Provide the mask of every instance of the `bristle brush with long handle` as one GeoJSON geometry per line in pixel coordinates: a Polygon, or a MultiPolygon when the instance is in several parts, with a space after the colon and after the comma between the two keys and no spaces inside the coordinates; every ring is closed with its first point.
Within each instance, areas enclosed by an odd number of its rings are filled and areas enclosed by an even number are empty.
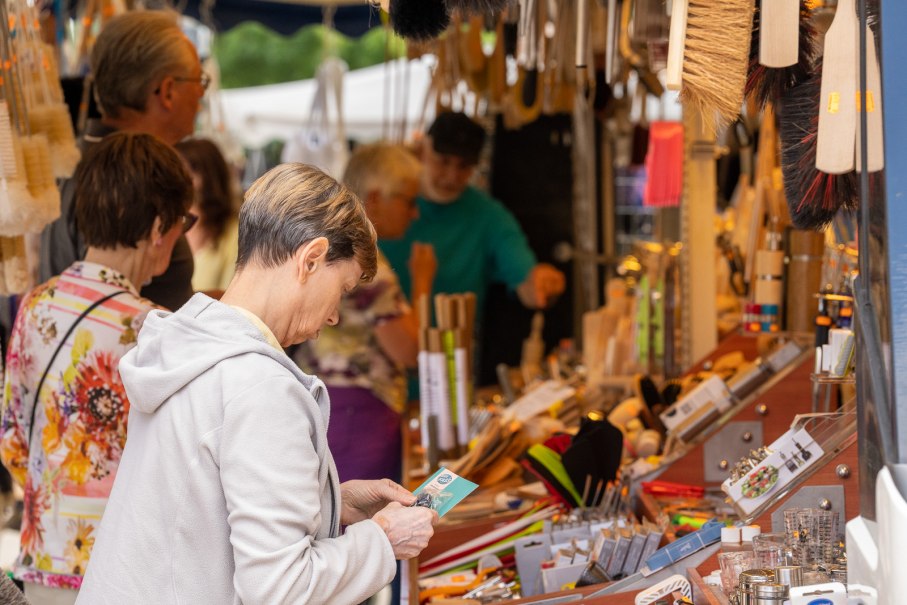
{"type": "Polygon", "coordinates": [[[708,0],[673,0],[668,55],[666,84],[670,90],[680,90],[684,104],[702,115],[707,129],[711,130],[714,126],[713,113],[717,116],[719,124],[731,123],[739,115],[743,101],[753,23],[753,0],[723,0],[719,2],[708,0]]]}
{"type": "Polygon", "coordinates": [[[855,141],[857,126],[856,98],[857,88],[857,44],[858,24],[853,0],[839,0],[833,21],[826,34],[824,48],[817,140],[816,169],[831,174],[841,174],[855,170],[855,141]]]}
{"type": "Polygon", "coordinates": [[[818,115],[821,85],[820,78],[821,64],[816,66],[813,75],[790,89],[781,97],[779,105],[779,132],[781,140],[781,164],[785,194],[792,222],[798,229],[820,230],[826,227],[840,210],[853,210],[859,204],[859,192],[858,179],[853,171],[841,174],[827,174],[817,169],[815,160],[817,144],[818,115]]]}
{"type": "Polygon", "coordinates": [[[810,76],[819,50],[816,38],[816,29],[813,23],[813,16],[807,0],[798,0],[799,8],[797,18],[798,26],[795,34],[798,38],[797,45],[797,58],[794,63],[785,67],[769,67],[761,62],[761,53],[766,44],[762,41],[764,29],[762,24],[763,12],[759,10],[754,12],[753,29],[745,93],[747,97],[753,99],[758,107],[763,107],[768,103],[775,103],[788,90],[810,76]]]}

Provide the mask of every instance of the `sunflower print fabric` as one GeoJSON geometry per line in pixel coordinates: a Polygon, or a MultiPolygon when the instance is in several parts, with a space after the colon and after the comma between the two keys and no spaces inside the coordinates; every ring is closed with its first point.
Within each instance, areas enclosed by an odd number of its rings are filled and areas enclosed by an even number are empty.
{"type": "Polygon", "coordinates": [[[13,571],[18,579],[53,587],[79,588],[125,443],[129,402],[117,370],[119,358],[135,344],[137,332],[153,303],[139,297],[134,286],[122,274],[100,265],[78,261],[62,274],[33,290],[22,302],[11,335],[4,376],[2,412],[0,418],[0,458],[24,490],[24,508],[20,540],[22,546],[13,571]],[[29,448],[29,437],[35,391],[57,345],[79,314],[97,300],[117,290],[123,292],[94,309],[79,324],[59,352],[41,388],[29,448]]]}

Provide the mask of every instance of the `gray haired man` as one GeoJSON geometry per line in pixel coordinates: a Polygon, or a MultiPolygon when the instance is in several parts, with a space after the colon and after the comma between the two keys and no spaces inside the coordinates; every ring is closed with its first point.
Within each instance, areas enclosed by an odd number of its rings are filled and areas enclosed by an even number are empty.
{"type": "MultiPolygon", "coordinates": [[[[203,73],[196,50],[179,28],[176,14],[168,11],[134,11],[111,19],[99,35],[91,54],[91,70],[95,87],[95,97],[102,115],[101,119],[89,121],[81,143],[83,151],[112,132],[121,131],[151,134],[172,145],[192,133],[196,114],[208,83],[208,76],[203,73]]],[[[41,239],[40,276],[42,281],[60,273],[74,261],[83,258],[86,250],[76,227],[73,209],[73,183],[68,179],[61,186],[61,217],[44,229],[41,239]]],[[[168,270],[141,289],[141,295],[167,308],[177,309],[191,297],[192,255],[184,236],[177,241],[168,270]]]]}

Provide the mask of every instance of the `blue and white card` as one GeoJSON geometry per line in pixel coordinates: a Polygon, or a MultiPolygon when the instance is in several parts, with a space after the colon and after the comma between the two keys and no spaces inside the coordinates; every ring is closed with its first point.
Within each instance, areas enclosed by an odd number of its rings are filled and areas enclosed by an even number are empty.
{"type": "Polygon", "coordinates": [[[478,487],[478,485],[442,467],[413,492],[417,499],[417,504],[430,507],[437,511],[438,515],[442,517],[450,510],[478,487]]]}

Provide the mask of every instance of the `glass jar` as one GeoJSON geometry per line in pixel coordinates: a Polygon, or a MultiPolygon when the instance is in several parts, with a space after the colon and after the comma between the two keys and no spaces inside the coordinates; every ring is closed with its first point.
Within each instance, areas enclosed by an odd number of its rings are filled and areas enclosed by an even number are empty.
{"type": "Polygon", "coordinates": [[[777,567],[791,564],[792,556],[792,552],[788,540],[788,535],[782,531],[777,533],[761,533],[753,538],[753,548],[755,555],[755,567],[773,569],[777,567]]]}
{"type": "Polygon", "coordinates": [[[720,567],[722,587],[726,596],[731,597],[736,591],[739,581],[739,577],[742,572],[754,568],[754,553],[751,551],[731,551],[718,553],[718,562],[720,567]]]}

